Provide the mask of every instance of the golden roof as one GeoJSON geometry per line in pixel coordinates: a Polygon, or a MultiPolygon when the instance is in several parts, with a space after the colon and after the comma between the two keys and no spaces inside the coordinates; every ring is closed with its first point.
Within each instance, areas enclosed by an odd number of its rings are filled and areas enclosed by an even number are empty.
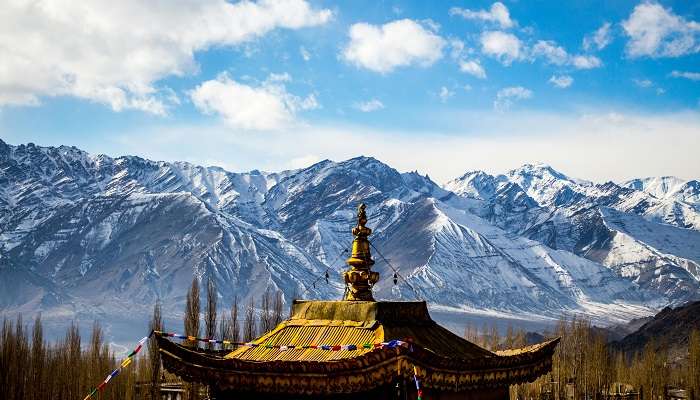
{"type": "Polygon", "coordinates": [[[417,370],[424,386],[429,389],[455,391],[501,387],[533,380],[551,370],[551,357],[558,339],[525,348],[504,353],[493,353],[457,336],[433,321],[429,316],[425,302],[294,301],[292,317],[253,342],[254,346],[243,346],[225,355],[187,348],[157,335],[159,348],[165,368],[186,380],[205,383],[215,382],[221,390],[313,395],[325,395],[337,393],[358,393],[392,383],[399,377],[411,378],[417,370]],[[408,341],[411,345],[392,348],[370,346],[363,348],[364,344],[386,342],[394,339],[408,341]],[[355,345],[358,349],[335,351],[300,347],[325,345],[355,345]],[[283,351],[279,346],[295,346],[283,351]]]}
{"type": "Polygon", "coordinates": [[[256,347],[242,347],[226,355],[227,359],[234,358],[253,361],[293,360],[300,361],[330,361],[358,357],[372,350],[374,348],[363,348],[363,344],[371,344],[399,340],[408,341],[440,356],[461,358],[465,360],[484,357],[493,357],[493,353],[459,337],[436,323],[429,316],[425,302],[365,302],[343,301],[297,301],[293,303],[292,315],[289,320],[283,322],[270,332],[253,341],[256,347]],[[300,347],[328,345],[347,345],[352,344],[357,345],[357,350],[347,350],[333,351],[300,347]],[[295,348],[283,351],[278,348],[283,345],[295,348]]]}

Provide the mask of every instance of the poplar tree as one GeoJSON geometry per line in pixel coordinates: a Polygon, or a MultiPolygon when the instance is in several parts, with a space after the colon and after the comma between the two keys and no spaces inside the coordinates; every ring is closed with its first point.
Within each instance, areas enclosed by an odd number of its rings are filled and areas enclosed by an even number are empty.
{"type": "Polygon", "coordinates": [[[230,314],[230,340],[234,342],[240,342],[240,330],[238,298],[239,297],[235,296],[231,307],[230,314]]]}
{"type": "MultiPolygon", "coordinates": [[[[207,291],[205,317],[205,334],[207,338],[214,338],[217,325],[217,293],[215,285],[211,277],[208,277],[207,282],[207,291]]],[[[212,350],[213,348],[213,343],[207,343],[207,349],[212,350]]]]}
{"type": "MultiPolygon", "coordinates": [[[[195,277],[192,282],[190,289],[187,294],[186,301],[186,308],[184,318],[184,322],[185,334],[188,336],[199,337],[200,333],[200,293],[198,279],[195,277]]],[[[196,341],[189,344],[194,347],[198,346],[196,341]]]]}
{"type": "Polygon", "coordinates": [[[243,333],[244,341],[248,342],[255,338],[256,334],[256,329],[255,312],[254,301],[252,297],[246,307],[243,328],[243,333]]]}
{"type": "Polygon", "coordinates": [[[283,318],[283,294],[281,290],[276,291],[273,305],[273,309],[272,328],[276,327],[276,326],[282,322],[283,318]]]}
{"type": "MultiPolygon", "coordinates": [[[[186,307],[184,319],[185,334],[196,338],[200,336],[200,292],[198,280],[194,276],[190,289],[187,294],[186,301],[186,307]]],[[[186,392],[188,400],[195,400],[199,399],[199,385],[195,384],[186,384],[186,392]]],[[[188,341],[191,347],[197,347],[197,341],[188,341]]]]}
{"type": "Polygon", "coordinates": [[[688,356],[688,364],[686,380],[687,389],[692,391],[695,399],[700,399],[700,331],[697,329],[693,329],[689,335],[688,356]]]}
{"type": "MultiPolygon", "coordinates": [[[[150,384],[151,382],[150,393],[151,399],[155,400],[159,398],[161,379],[160,373],[161,371],[161,362],[160,355],[158,351],[156,336],[153,334],[149,340],[148,351],[150,370],[150,384]]],[[[154,305],[153,314],[149,326],[149,331],[164,331],[163,326],[160,303],[159,302],[154,305]]]]}

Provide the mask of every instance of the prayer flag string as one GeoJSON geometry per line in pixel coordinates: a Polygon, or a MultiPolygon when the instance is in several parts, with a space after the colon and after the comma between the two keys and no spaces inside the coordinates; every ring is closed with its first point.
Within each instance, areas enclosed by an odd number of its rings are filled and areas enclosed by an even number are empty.
{"type": "Polygon", "coordinates": [[[414,379],[416,387],[417,393],[417,400],[422,400],[422,396],[423,394],[422,389],[420,385],[420,381],[418,377],[418,374],[416,366],[414,364],[413,370],[414,368],[414,379]]]}
{"type": "Polygon", "coordinates": [[[132,363],[133,359],[140,351],[147,340],[153,335],[155,331],[152,331],[149,335],[141,339],[138,343],[135,349],[122,361],[118,367],[109,374],[107,376],[98,386],[94,388],[87,394],[83,400],[88,400],[92,397],[98,392],[101,392],[110,380],[118,375],[121,371],[123,369],[127,367],[132,363]]]}
{"type": "MultiPolygon", "coordinates": [[[[300,345],[273,345],[269,343],[237,342],[226,340],[218,340],[211,338],[199,338],[189,335],[183,335],[176,333],[170,333],[158,331],[152,331],[149,335],[139,340],[135,349],[124,358],[117,368],[112,371],[98,386],[94,388],[85,396],[83,400],[89,400],[97,393],[102,391],[106,385],[124,369],[130,365],[135,357],[142,349],[147,340],[154,334],[164,337],[200,342],[216,344],[220,344],[224,348],[228,346],[262,347],[270,349],[276,349],[280,351],[288,351],[296,349],[315,349],[327,351],[354,351],[362,349],[394,349],[400,347],[408,348],[413,351],[412,339],[408,338],[405,340],[393,340],[382,342],[378,342],[355,344],[322,344],[300,345]]],[[[422,391],[419,386],[419,381],[416,374],[414,378],[419,395],[418,399],[421,400],[422,391]]],[[[415,366],[414,373],[416,373],[415,366]]]]}
{"type": "Polygon", "coordinates": [[[199,338],[192,336],[166,332],[154,331],[154,333],[164,337],[179,339],[195,342],[209,343],[222,345],[222,347],[228,346],[245,347],[261,347],[283,351],[287,351],[297,349],[316,349],[328,351],[355,351],[361,349],[382,349],[387,348],[391,349],[399,347],[412,348],[411,339],[401,340],[392,340],[383,342],[350,344],[326,344],[296,345],[274,345],[270,343],[237,342],[226,340],[218,340],[210,338],[199,338]]]}

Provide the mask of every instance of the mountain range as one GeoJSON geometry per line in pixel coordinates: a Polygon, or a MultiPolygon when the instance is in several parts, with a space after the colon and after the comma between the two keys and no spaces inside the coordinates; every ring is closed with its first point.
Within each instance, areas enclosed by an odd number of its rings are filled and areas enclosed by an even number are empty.
{"type": "Polygon", "coordinates": [[[161,300],[167,320],[179,329],[186,291],[193,276],[214,278],[221,304],[228,305],[235,295],[244,304],[267,289],[282,290],[286,302],[295,297],[330,299],[341,298],[344,288],[340,277],[352,238],[349,230],[354,224],[357,203],[366,202],[377,271],[384,277],[374,288],[375,298],[397,300],[427,300],[437,318],[454,322],[467,315],[550,321],[562,315],[584,314],[601,323],[618,323],[655,313],[666,305],[676,305],[700,298],[700,182],[671,177],[636,179],[627,182],[598,184],[569,177],[544,164],[528,164],[498,176],[475,170],[441,185],[416,172],[401,173],[374,158],[360,157],[340,162],[322,161],[306,168],[272,173],[257,171],[239,173],[182,162],[153,161],[133,156],[113,157],[90,154],[74,147],[43,147],[32,144],[12,145],[0,141],[0,308],[4,315],[42,313],[44,319],[59,322],[73,319],[110,321],[107,333],[142,331],[153,304],[161,300]],[[400,273],[398,285],[393,283],[394,268],[400,273]],[[322,277],[327,269],[332,273],[328,283],[322,277]]]}

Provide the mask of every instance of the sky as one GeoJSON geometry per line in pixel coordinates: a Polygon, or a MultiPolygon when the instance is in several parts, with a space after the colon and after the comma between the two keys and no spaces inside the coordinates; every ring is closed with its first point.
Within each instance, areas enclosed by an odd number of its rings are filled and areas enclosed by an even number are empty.
{"type": "Polygon", "coordinates": [[[92,1],[8,1],[0,11],[0,138],[11,144],[72,145],[93,153],[140,156],[151,159],[220,166],[233,171],[263,170],[272,171],[303,167],[324,159],[341,160],[360,155],[373,156],[402,171],[418,171],[441,183],[474,169],[498,174],[526,163],[544,162],[571,176],[600,182],[650,176],[672,175],[691,180],[700,176],[700,2],[686,1],[405,1],[362,1],[268,0],[237,2],[216,0],[92,1]]]}

